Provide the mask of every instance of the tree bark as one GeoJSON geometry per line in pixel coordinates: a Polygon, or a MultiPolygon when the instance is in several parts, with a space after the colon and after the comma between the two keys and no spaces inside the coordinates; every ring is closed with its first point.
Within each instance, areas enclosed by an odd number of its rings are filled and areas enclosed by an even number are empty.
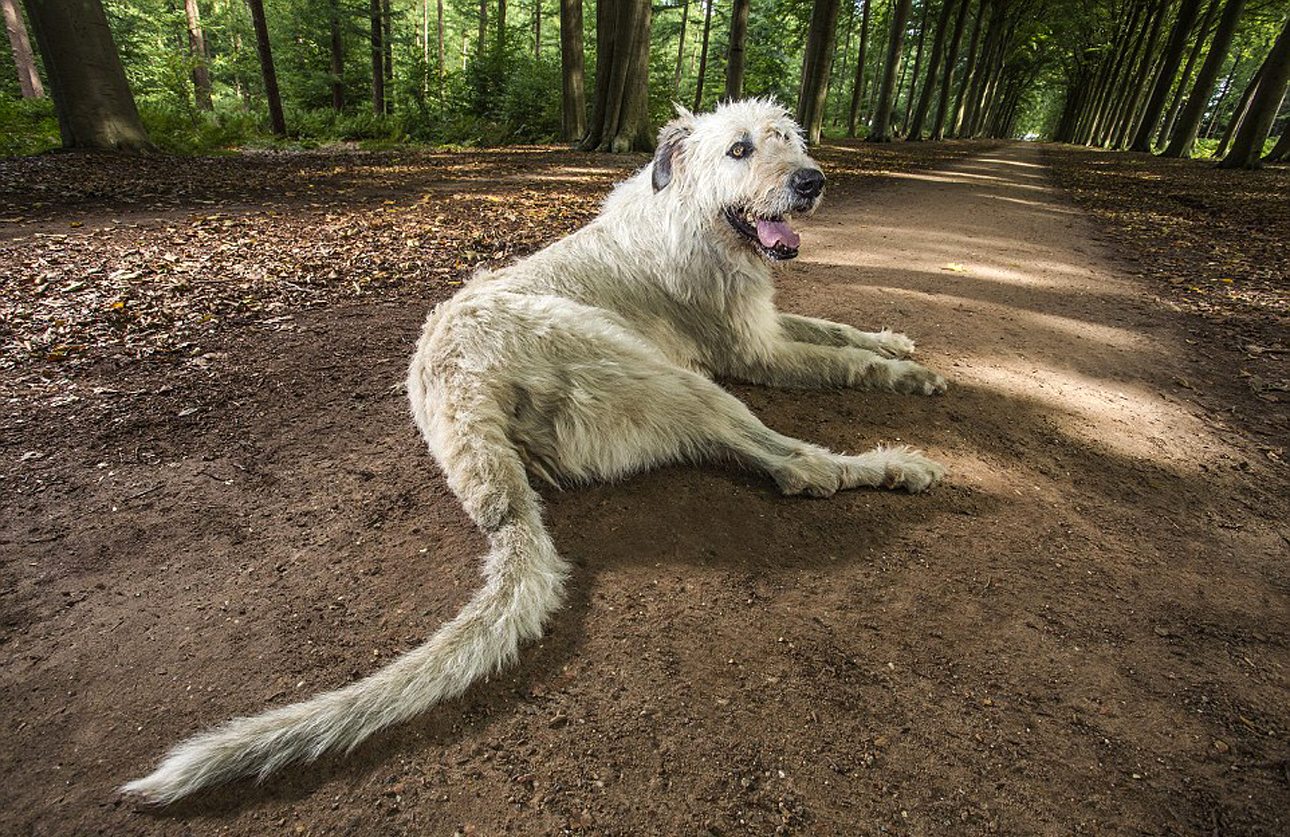
{"type": "Polygon", "coordinates": [[[582,0],[560,0],[560,28],[561,50],[563,135],[568,142],[579,142],[586,134],[586,112],[584,88],[585,69],[583,35],[582,0]]]}
{"type": "Polygon", "coordinates": [[[1137,130],[1131,143],[1130,150],[1140,152],[1151,152],[1151,139],[1163,113],[1170,88],[1180,65],[1190,31],[1194,25],[1199,12],[1201,0],[1182,0],[1178,15],[1165,48],[1163,57],[1137,130]]]}
{"type": "Polygon", "coordinates": [[[541,56],[541,35],[542,13],[542,0],[534,0],[534,59],[539,60],[541,56]]]}
{"type": "Polygon", "coordinates": [[[643,0],[597,0],[597,50],[593,110],[588,132],[580,146],[585,150],[597,149],[618,153],[653,150],[655,140],[648,116],[648,82],[651,5],[643,0]]]}
{"type": "MultiPolygon", "coordinates": [[[[1248,113],[1236,133],[1230,151],[1218,166],[1222,168],[1258,168],[1261,164],[1260,156],[1267,137],[1285,96],[1290,78],[1290,19],[1287,19],[1277,40],[1260,69],[1261,80],[1250,104],[1248,113]]],[[[1284,143],[1278,141],[1277,148],[1284,143]]]]}
{"type": "Polygon", "coordinates": [[[444,13],[444,4],[443,0],[437,0],[437,36],[438,58],[438,70],[441,83],[446,71],[445,36],[444,13]]]}
{"type": "Polygon", "coordinates": [[[476,54],[481,57],[484,55],[486,40],[486,31],[488,15],[488,4],[489,0],[480,0],[479,4],[478,25],[478,32],[476,48],[476,54]]]}
{"type": "Polygon", "coordinates": [[[1186,63],[1176,83],[1173,96],[1155,143],[1157,147],[1165,145],[1172,133],[1173,128],[1191,82],[1193,70],[1204,48],[1221,6],[1221,0],[1210,0],[1203,18],[1200,24],[1186,63]]]}
{"type": "Polygon", "coordinates": [[[743,95],[745,72],[745,48],[750,6],[750,0],[733,0],[726,74],[725,99],[729,101],[741,99],[743,95]]]}
{"type": "Polygon", "coordinates": [[[6,29],[12,50],[21,92],[23,98],[39,98],[44,96],[43,86],[39,76],[23,18],[14,0],[0,0],[0,6],[3,10],[6,29]]]}
{"type": "Polygon", "coordinates": [[[1282,162],[1290,160],[1290,123],[1284,129],[1279,139],[1267,156],[1262,161],[1266,163],[1273,162],[1282,162]]]}
{"type": "MultiPolygon", "coordinates": [[[[705,17],[697,79],[693,110],[698,111],[702,109],[703,92],[705,84],[711,22],[714,0],[699,0],[705,3],[705,17]]],[[[628,2],[631,0],[617,0],[617,2],[628,2]]]]}
{"type": "Polygon", "coordinates": [[[1265,60],[1246,86],[1228,123],[1213,156],[1220,159],[1224,157],[1236,132],[1247,113],[1251,102],[1264,74],[1264,70],[1269,63],[1265,60]]]}
{"type": "Polygon", "coordinates": [[[1198,131],[1200,123],[1217,77],[1229,49],[1245,0],[1227,0],[1206,57],[1188,99],[1179,116],[1169,143],[1162,155],[1168,157],[1190,157],[1198,131]]]}
{"type": "Polygon", "coordinates": [[[956,94],[953,115],[954,123],[950,133],[956,137],[960,135],[966,114],[967,97],[975,80],[979,58],[980,36],[983,26],[988,0],[979,0],[964,67],[964,74],[956,94]]]}
{"type": "Polygon", "coordinates": [[[939,141],[943,139],[953,79],[970,0],[959,0],[958,12],[946,55],[934,122],[930,136],[931,141],[939,141]]]}
{"type": "Polygon", "coordinates": [[[200,14],[196,0],[184,0],[187,23],[188,49],[193,60],[192,77],[194,85],[195,98],[198,108],[208,111],[213,110],[209,69],[209,56],[203,31],[201,27],[200,14]]]}
{"type": "Polygon", "coordinates": [[[896,77],[900,60],[904,36],[912,0],[893,0],[894,4],[885,63],[878,101],[868,141],[875,142],[890,142],[892,138],[890,132],[896,77]]]}
{"type": "Polygon", "coordinates": [[[372,70],[371,97],[373,112],[376,116],[384,113],[385,103],[385,86],[383,31],[381,15],[382,8],[380,0],[370,0],[369,4],[370,28],[370,53],[372,70]]]}
{"type": "MultiPolygon", "coordinates": [[[[906,138],[917,141],[922,139],[922,129],[931,105],[932,96],[935,92],[949,30],[950,15],[954,10],[955,0],[944,0],[938,19],[931,52],[927,77],[912,116],[906,138]]],[[[960,0],[960,7],[967,0],[960,0]]]]}
{"type": "Polygon", "coordinates": [[[906,107],[902,125],[906,130],[906,137],[908,134],[908,127],[915,99],[915,93],[918,86],[927,32],[927,24],[931,0],[923,0],[922,4],[918,36],[908,95],[906,99],[906,107]]]}
{"type": "Polygon", "coordinates": [[[679,37],[679,43],[673,83],[674,96],[679,97],[681,79],[685,50],[686,35],[690,5],[690,0],[683,0],[682,15],[679,37]]]}
{"type": "Polygon", "coordinates": [[[1005,8],[1001,0],[994,0],[980,51],[972,77],[972,84],[965,101],[962,125],[959,132],[959,136],[970,138],[976,135],[981,121],[981,113],[985,107],[985,102],[994,81],[994,70],[999,41],[1002,37],[1003,21],[1005,8]]]}
{"type": "Polygon", "coordinates": [[[798,122],[804,130],[808,144],[818,144],[821,134],[828,87],[830,62],[833,55],[839,6],[838,0],[815,0],[803,63],[797,113],[798,122]]]}
{"type": "Polygon", "coordinates": [[[864,88],[864,73],[867,55],[869,19],[872,0],[863,0],[860,41],[859,45],[848,119],[848,137],[855,137],[858,119],[864,88]]]}
{"type": "Polygon", "coordinates": [[[390,6],[390,0],[381,0],[383,42],[383,65],[384,83],[382,87],[383,93],[383,112],[389,115],[393,110],[393,89],[392,18],[390,6]]]}
{"type": "Polygon", "coordinates": [[[498,0],[497,31],[497,39],[496,48],[499,56],[505,54],[506,32],[507,0],[498,0]]]}
{"type": "Polygon", "coordinates": [[[1131,49],[1130,45],[1142,22],[1142,12],[1146,9],[1145,0],[1136,0],[1129,20],[1118,35],[1110,59],[1109,69],[1104,79],[1101,95],[1098,100],[1096,109],[1093,114],[1084,143],[1091,145],[1101,145],[1103,137],[1122,88],[1120,83],[1131,49]]]}
{"type": "Polygon", "coordinates": [[[149,150],[153,148],[142,125],[102,7],[99,0],[27,0],[26,9],[50,85],[64,147],[132,151],[149,150]]]}
{"type": "Polygon", "coordinates": [[[262,0],[247,0],[256,36],[256,44],[269,112],[271,129],[275,135],[285,136],[286,132],[285,122],[277,80],[276,71],[273,61],[269,34],[262,0]]]}
{"type": "Polygon", "coordinates": [[[1126,73],[1121,86],[1122,92],[1107,126],[1104,145],[1114,148],[1122,147],[1124,140],[1123,136],[1134,116],[1143,80],[1149,77],[1151,63],[1165,9],[1164,0],[1153,0],[1153,4],[1144,20],[1126,67],[1126,73]]]}
{"type": "Polygon", "coordinates": [[[344,105],[344,84],[343,80],[344,64],[343,42],[340,17],[340,0],[332,0],[330,12],[330,82],[333,111],[342,112],[344,105]]]}

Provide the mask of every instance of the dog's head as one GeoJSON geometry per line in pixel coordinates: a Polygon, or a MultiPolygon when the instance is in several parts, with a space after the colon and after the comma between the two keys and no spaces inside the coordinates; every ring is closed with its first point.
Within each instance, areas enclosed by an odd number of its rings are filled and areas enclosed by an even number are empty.
{"type": "Polygon", "coordinates": [[[789,224],[792,213],[812,213],[820,201],[826,177],[807,153],[800,128],[782,106],[770,99],[751,99],[719,105],[713,112],[695,115],[678,106],[678,117],[663,127],[651,169],[652,186],[657,195],[680,202],[701,219],[727,247],[750,249],[765,259],[776,261],[795,258],[801,240],[789,224]]]}

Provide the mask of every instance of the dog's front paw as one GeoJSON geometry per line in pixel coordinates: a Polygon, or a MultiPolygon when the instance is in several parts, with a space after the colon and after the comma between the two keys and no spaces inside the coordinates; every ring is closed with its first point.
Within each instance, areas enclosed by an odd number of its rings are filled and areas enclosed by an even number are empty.
{"type": "Polygon", "coordinates": [[[913,355],[915,351],[915,342],[904,334],[885,329],[872,335],[874,343],[874,351],[888,358],[907,358],[913,355]]]}
{"type": "Polygon", "coordinates": [[[903,488],[911,493],[918,493],[937,483],[945,474],[945,467],[930,459],[918,451],[906,446],[892,448],[880,448],[876,451],[880,457],[884,472],[882,482],[884,488],[903,488]]]}
{"type": "Polygon", "coordinates": [[[844,487],[843,471],[838,457],[823,451],[797,451],[785,458],[782,464],[771,472],[782,494],[790,496],[802,494],[813,497],[828,498],[844,487]]]}
{"type": "Polygon", "coordinates": [[[932,370],[911,361],[897,361],[892,364],[891,386],[894,391],[907,394],[928,395],[939,395],[946,391],[947,383],[945,378],[932,370]]]}

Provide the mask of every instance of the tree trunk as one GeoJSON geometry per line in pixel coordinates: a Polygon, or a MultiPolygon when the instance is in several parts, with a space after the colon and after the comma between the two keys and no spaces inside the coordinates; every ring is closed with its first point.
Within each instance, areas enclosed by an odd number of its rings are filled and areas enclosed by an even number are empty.
{"type": "Polygon", "coordinates": [[[1146,9],[1144,0],[1135,3],[1128,23],[1117,40],[1112,62],[1092,121],[1090,125],[1086,143],[1092,145],[1102,145],[1107,125],[1111,120],[1122,90],[1121,79],[1127,68],[1132,49],[1131,45],[1143,22],[1142,13],[1146,9]]]}
{"type": "Polygon", "coordinates": [[[1290,124],[1287,124],[1284,129],[1279,139],[1267,156],[1262,161],[1266,163],[1277,162],[1282,162],[1290,160],[1290,124]]]}
{"type": "Polygon", "coordinates": [[[132,151],[149,150],[153,148],[142,125],[102,7],[99,0],[27,0],[26,9],[50,85],[64,147],[132,151]]]}
{"type": "Polygon", "coordinates": [[[743,97],[745,70],[745,48],[750,4],[750,0],[733,0],[726,74],[725,99],[729,101],[737,100],[743,97]]]}
{"type": "Polygon", "coordinates": [[[586,113],[584,89],[585,66],[584,61],[582,0],[560,0],[560,28],[561,50],[563,134],[566,141],[579,142],[586,134],[586,113]]]}
{"type": "Polygon", "coordinates": [[[809,144],[818,144],[821,134],[828,87],[830,62],[833,54],[839,5],[838,0],[815,0],[803,63],[797,113],[797,121],[804,130],[809,144]]]}
{"type": "Polygon", "coordinates": [[[1200,133],[1206,139],[1212,138],[1224,106],[1234,86],[1236,78],[1244,66],[1245,52],[1243,47],[1237,51],[1228,75],[1219,87],[1219,92],[1213,106],[1209,108],[1208,118],[1202,120],[1202,126],[1200,133]]]}
{"type": "Polygon", "coordinates": [[[649,121],[648,106],[648,82],[651,4],[640,0],[597,0],[597,47],[594,102],[589,130],[581,145],[584,150],[596,149],[618,153],[653,150],[655,140],[649,121]]]}
{"type": "MultiPolygon", "coordinates": [[[[1236,133],[1231,150],[1218,166],[1224,168],[1258,168],[1261,164],[1260,156],[1267,137],[1285,96],[1290,77],[1290,19],[1287,19],[1277,40],[1260,70],[1261,80],[1250,104],[1248,113],[1236,133]]],[[[1278,141],[1277,148],[1284,143],[1278,141]]]]}
{"type": "Polygon", "coordinates": [[[1265,60],[1247,85],[1230,118],[1213,156],[1220,159],[1224,157],[1238,128],[1248,112],[1249,106],[1264,74],[1264,70],[1269,63],[1265,60]]]}
{"type": "Polygon", "coordinates": [[[541,56],[541,35],[542,13],[542,0],[534,0],[534,56],[535,60],[540,60],[541,56]]]}
{"type": "Polygon", "coordinates": [[[476,54],[481,57],[484,55],[486,40],[486,30],[488,15],[488,4],[489,0],[480,0],[479,4],[478,27],[478,34],[476,48],[476,54]]]}
{"type": "Polygon", "coordinates": [[[855,136],[864,87],[864,73],[867,54],[870,8],[873,0],[863,0],[860,40],[849,111],[847,136],[851,138],[855,136]]]}
{"type": "MultiPolygon", "coordinates": [[[[908,95],[906,99],[906,106],[902,125],[905,129],[906,137],[908,134],[908,127],[915,99],[915,95],[920,76],[920,71],[923,60],[928,18],[931,0],[923,0],[922,4],[919,31],[908,95]]],[[[943,0],[946,4],[948,0],[943,0]]]]}
{"type": "Polygon", "coordinates": [[[981,121],[980,117],[993,82],[996,53],[1002,32],[1005,9],[1001,0],[994,0],[980,51],[972,77],[972,85],[965,101],[963,119],[958,136],[970,138],[976,135],[981,121]]]}
{"type": "Polygon", "coordinates": [[[679,43],[674,76],[673,95],[679,99],[679,94],[685,50],[686,35],[690,5],[690,0],[683,0],[682,15],[679,38],[679,43]]]}
{"type": "Polygon", "coordinates": [[[952,135],[956,137],[960,135],[966,114],[967,97],[975,80],[979,58],[980,36],[988,0],[979,0],[964,67],[964,74],[957,92],[953,112],[953,126],[951,130],[952,135]]]}
{"type": "Polygon", "coordinates": [[[1190,156],[1206,106],[1212,92],[1215,80],[1227,55],[1245,0],[1227,0],[1206,57],[1187,101],[1180,114],[1169,143],[1162,155],[1168,157],[1179,157],[1190,156]]]}
{"type": "Polygon", "coordinates": [[[868,141],[875,142],[890,142],[892,138],[890,132],[896,77],[901,55],[906,25],[910,11],[911,0],[893,0],[894,3],[887,51],[879,97],[868,141]]]}
{"type": "MultiPolygon", "coordinates": [[[[699,0],[705,3],[705,17],[697,79],[693,110],[698,111],[702,109],[702,101],[706,75],[712,12],[715,0],[699,0]]],[[[615,2],[630,2],[630,0],[615,0],[615,2]]]]}
{"type": "Polygon", "coordinates": [[[1117,149],[1127,148],[1143,115],[1144,99],[1154,75],[1153,71],[1157,63],[1157,46],[1169,8],[1167,0],[1160,1],[1136,75],[1130,79],[1131,93],[1127,100],[1126,108],[1113,140],[1113,147],[1117,149]]]}
{"type": "MultiPolygon", "coordinates": [[[[380,115],[384,113],[385,105],[385,86],[383,31],[381,15],[382,8],[380,0],[370,0],[369,7],[370,15],[370,52],[372,71],[371,98],[374,115],[380,115]]],[[[258,3],[262,0],[253,0],[258,3]]]]}
{"type": "Polygon", "coordinates": [[[275,135],[285,136],[286,132],[285,122],[277,80],[276,72],[272,57],[270,40],[264,11],[263,0],[247,0],[256,36],[256,44],[269,112],[271,129],[275,135]]]}
{"type": "Polygon", "coordinates": [[[446,71],[444,8],[443,0],[437,0],[437,36],[438,58],[438,70],[441,83],[446,71]]]}
{"type": "Polygon", "coordinates": [[[6,29],[11,46],[23,98],[39,98],[44,96],[43,86],[39,76],[23,19],[14,0],[0,0],[3,11],[6,29]]]}
{"type": "Polygon", "coordinates": [[[330,19],[330,82],[333,111],[342,112],[344,105],[344,84],[343,80],[344,62],[343,42],[340,17],[340,0],[332,0],[330,19]]]}
{"type": "Polygon", "coordinates": [[[934,122],[930,137],[935,142],[943,139],[953,79],[970,0],[959,0],[958,12],[946,55],[934,122]]]}
{"type": "Polygon", "coordinates": [[[187,21],[188,49],[193,60],[192,77],[194,85],[195,98],[198,108],[208,111],[213,110],[209,69],[209,56],[201,23],[197,0],[185,0],[185,10],[187,21]]]}
{"type": "MultiPolygon", "coordinates": [[[[950,15],[954,10],[955,0],[944,0],[938,20],[930,58],[927,77],[915,108],[907,135],[908,139],[917,141],[922,139],[922,131],[936,87],[949,30],[950,15]]],[[[961,7],[967,0],[959,0],[961,7]]]]}
{"type": "Polygon", "coordinates": [[[1201,0],[1183,0],[1168,41],[1145,108],[1130,147],[1132,151],[1151,152],[1151,140],[1165,107],[1171,85],[1178,71],[1186,45],[1188,36],[1199,12],[1201,0]]]}
{"type": "Polygon", "coordinates": [[[392,18],[390,6],[390,0],[382,0],[383,65],[384,83],[382,87],[383,97],[383,112],[389,115],[393,110],[393,93],[392,26],[392,18]]]}
{"type": "Polygon", "coordinates": [[[497,43],[496,48],[499,56],[505,54],[506,32],[507,0],[498,0],[497,33],[497,43]]]}
{"type": "Polygon", "coordinates": [[[1153,0],[1153,5],[1149,7],[1125,66],[1125,75],[1120,86],[1121,90],[1106,126],[1103,145],[1113,148],[1118,146],[1124,123],[1132,118],[1131,113],[1142,79],[1149,77],[1149,68],[1162,17],[1164,13],[1164,3],[1160,0],[1153,0]]]}
{"type": "Polygon", "coordinates": [[[1155,143],[1157,147],[1165,145],[1172,134],[1173,128],[1191,82],[1192,72],[1202,52],[1221,6],[1221,0],[1210,0],[1204,16],[1198,28],[1194,42],[1183,70],[1176,83],[1173,96],[1155,143]]]}

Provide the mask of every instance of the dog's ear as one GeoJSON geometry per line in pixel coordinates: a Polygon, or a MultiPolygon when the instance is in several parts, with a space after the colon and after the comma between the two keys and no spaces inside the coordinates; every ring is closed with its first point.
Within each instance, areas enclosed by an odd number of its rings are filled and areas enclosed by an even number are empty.
{"type": "Polygon", "coordinates": [[[690,112],[677,104],[678,116],[663,127],[660,132],[652,170],[652,188],[657,193],[671,182],[675,160],[684,142],[691,134],[693,130],[694,117],[690,112]]]}

